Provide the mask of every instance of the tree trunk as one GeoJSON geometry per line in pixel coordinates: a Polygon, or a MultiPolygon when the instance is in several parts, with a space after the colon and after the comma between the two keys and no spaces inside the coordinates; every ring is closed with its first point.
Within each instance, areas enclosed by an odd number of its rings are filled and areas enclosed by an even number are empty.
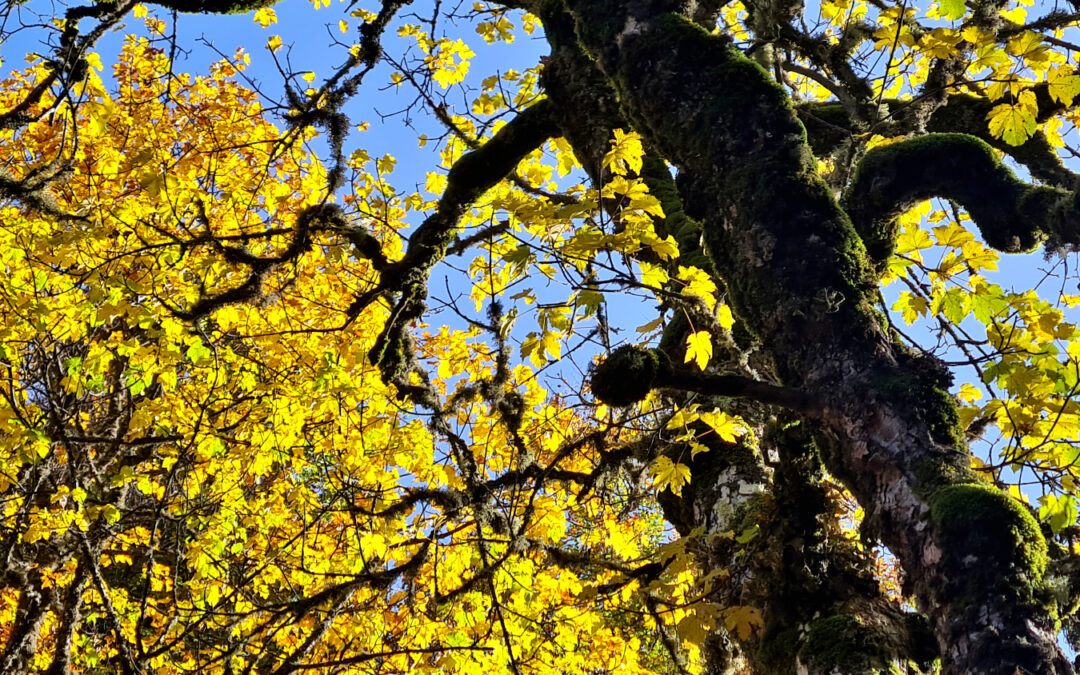
{"type": "Polygon", "coordinates": [[[819,402],[822,414],[810,420],[830,472],[842,479],[867,511],[867,531],[898,555],[921,609],[931,618],[947,673],[1073,672],[1056,643],[1049,599],[1042,585],[1048,548],[1032,515],[971,471],[945,369],[934,360],[914,357],[889,335],[870,304],[877,285],[862,242],[816,172],[804,130],[784,92],[758,67],[720,38],[711,36],[675,11],[677,3],[567,1],[578,35],[618,93],[622,114],[679,172],[679,191],[690,215],[703,223],[705,243],[739,318],[760,338],[784,385],[800,389],[819,402]]]}

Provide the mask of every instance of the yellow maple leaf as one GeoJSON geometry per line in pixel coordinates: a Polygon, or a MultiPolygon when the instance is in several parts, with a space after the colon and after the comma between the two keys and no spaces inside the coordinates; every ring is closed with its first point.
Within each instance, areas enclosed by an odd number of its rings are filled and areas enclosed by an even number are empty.
{"type": "Polygon", "coordinates": [[[697,410],[698,405],[694,404],[687,408],[680,408],[671,416],[666,425],[665,429],[674,429],[684,427],[699,418],[699,414],[697,410]]]}
{"type": "Polygon", "coordinates": [[[654,265],[647,263],[640,263],[641,275],[641,284],[654,288],[662,288],[669,278],[668,272],[658,265],[654,265]]]}
{"type": "Polygon", "coordinates": [[[1073,101],[1080,92],[1080,78],[1071,65],[1052,67],[1048,78],[1049,92],[1055,100],[1066,105],[1071,105],[1073,101]]]}
{"type": "Polygon", "coordinates": [[[1036,112],[1038,106],[1031,106],[1029,100],[1034,100],[1034,94],[1030,91],[1023,91],[1018,97],[1017,103],[1013,104],[1003,103],[993,108],[988,115],[989,127],[991,134],[1014,146],[1023,144],[1033,135],[1037,127],[1036,112]]]}
{"type": "Polygon", "coordinates": [[[734,606],[724,610],[724,621],[727,629],[737,634],[740,640],[747,640],[751,634],[764,628],[764,623],[759,611],[755,608],[747,606],[734,606]]]}
{"type": "Polygon", "coordinates": [[[701,370],[704,370],[713,353],[713,347],[710,336],[707,331],[698,331],[688,336],[686,342],[687,348],[684,363],[688,363],[694,361],[701,370]]]}
{"type": "Polygon", "coordinates": [[[256,11],[253,15],[253,21],[257,23],[262,27],[265,28],[272,24],[277,23],[277,17],[276,12],[271,8],[265,7],[256,11]]]}
{"type": "Polygon", "coordinates": [[[726,330],[731,330],[734,324],[734,316],[729,306],[725,304],[721,304],[716,309],[716,317],[719,324],[726,330]]]}
{"type": "Polygon", "coordinates": [[[624,175],[629,172],[638,173],[641,169],[644,152],[640,135],[635,132],[627,133],[617,128],[614,132],[614,138],[611,142],[612,148],[604,157],[602,161],[602,166],[611,170],[615,174],[624,175]]]}
{"type": "Polygon", "coordinates": [[[742,424],[740,419],[729,415],[721,410],[717,409],[711,412],[707,412],[699,414],[699,419],[706,423],[712,430],[726,442],[734,442],[739,437],[745,435],[747,430],[742,424]]]}
{"type": "Polygon", "coordinates": [[[661,490],[668,489],[677,496],[681,496],[682,487],[691,481],[690,468],[683,464],[673,462],[670,458],[662,456],[654,460],[650,468],[650,473],[654,476],[656,487],[661,490]]]}
{"type": "Polygon", "coordinates": [[[929,309],[929,302],[924,298],[914,295],[907,291],[903,291],[898,299],[890,309],[901,312],[905,322],[909,325],[913,323],[919,316],[926,316],[929,309]]]}
{"type": "Polygon", "coordinates": [[[682,291],[683,294],[700,298],[711,310],[716,306],[715,292],[717,288],[710,275],[700,268],[679,266],[677,278],[686,284],[682,291]]]}
{"type": "Polygon", "coordinates": [[[658,237],[653,241],[648,242],[649,247],[659,256],[663,259],[668,260],[679,256],[679,251],[677,243],[670,234],[665,238],[661,239],[658,237]]]}

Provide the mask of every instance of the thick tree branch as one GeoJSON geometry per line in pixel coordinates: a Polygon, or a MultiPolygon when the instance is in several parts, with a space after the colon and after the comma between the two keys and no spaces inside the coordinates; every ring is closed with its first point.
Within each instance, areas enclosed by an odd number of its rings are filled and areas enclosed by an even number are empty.
{"type": "Polygon", "coordinates": [[[616,406],[627,406],[644,399],[651,389],[669,388],[700,393],[716,397],[744,398],[762,403],[781,406],[812,416],[821,413],[821,405],[802,392],[736,375],[722,375],[675,368],[664,352],[633,346],[624,346],[614,351],[596,367],[591,380],[592,390],[597,399],[606,404],[616,406]]]}
{"type": "Polygon", "coordinates": [[[845,208],[874,261],[880,265],[892,254],[898,232],[897,216],[918,201],[934,197],[943,197],[959,203],[969,212],[988,244],[1001,251],[1012,252],[1030,251],[1048,236],[1055,242],[1072,243],[1080,229],[1080,212],[1076,211],[1075,196],[1058,188],[1030,185],[1020,180],[998,160],[992,148],[977,138],[963,134],[931,134],[877,148],[869,152],[860,162],[853,182],[844,197],[845,208]]]}
{"type": "MultiPolygon", "coordinates": [[[[995,103],[986,99],[963,94],[953,94],[940,106],[936,108],[925,126],[926,131],[937,133],[961,133],[977,137],[1027,167],[1034,178],[1048,184],[1072,190],[1080,179],[1075,173],[1067,169],[1042,132],[1038,131],[1022,145],[1014,146],[990,134],[987,118],[995,103]]],[[[800,119],[806,128],[810,144],[815,153],[821,157],[832,155],[843,144],[853,139],[857,125],[852,123],[845,106],[834,102],[814,102],[800,105],[797,109],[800,119]]],[[[890,100],[882,104],[888,111],[885,121],[873,129],[889,136],[900,136],[917,132],[914,121],[908,112],[909,102],[890,100]]],[[[1045,84],[1033,87],[1038,103],[1037,121],[1043,122],[1064,110],[1064,106],[1051,97],[1045,84]]]]}

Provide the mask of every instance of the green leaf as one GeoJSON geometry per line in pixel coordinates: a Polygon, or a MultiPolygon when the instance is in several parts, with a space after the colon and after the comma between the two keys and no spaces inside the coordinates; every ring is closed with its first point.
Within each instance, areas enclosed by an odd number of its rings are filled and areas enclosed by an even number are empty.
{"type": "Polygon", "coordinates": [[[760,526],[757,524],[756,524],[743,530],[736,538],[736,542],[740,544],[746,544],[753,540],[758,534],[760,530],[760,526]]]}
{"type": "Polygon", "coordinates": [[[1037,126],[1035,111],[1030,107],[1021,103],[1016,104],[1001,104],[992,109],[988,115],[990,132],[994,136],[1000,138],[1010,145],[1018,146],[1024,143],[1035,133],[1037,126]]]}
{"type": "Polygon", "coordinates": [[[1063,495],[1059,498],[1051,493],[1041,498],[1042,505],[1039,509],[1039,517],[1048,522],[1052,531],[1057,533],[1075,524],[1080,513],[1076,499],[1070,495],[1063,495]]]}
{"type": "Polygon", "coordinates": [[[940,13],[942,17],[948,20],[957,20],[964,16],[966,9],[964,0],[941,0],[940,5],[940,13]]]}
{"type": "Polygon", "coordinates": [[[945,316],[952,324],[960,324],[970,311],[970,296],[965,292],[958,288],[950,288],[942,295],[935,299],[933,306],[935,312],[945,316]]]}

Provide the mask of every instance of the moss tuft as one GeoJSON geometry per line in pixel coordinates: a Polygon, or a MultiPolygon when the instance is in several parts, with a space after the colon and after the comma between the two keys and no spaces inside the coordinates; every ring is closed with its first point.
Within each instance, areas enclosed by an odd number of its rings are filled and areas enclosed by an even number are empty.
{"type": "Polygon", "coordinates": [[[785,675],[795,672],[794,663],[800,639],[800,632],[795,628],[788,628],[780,630],[767,630],[762,640],[757,657],[763,666],[776,675],[785,675]]]}
{"type": "Polygon", "coordinates": [[[927,498],[938,490],[952,485],[986,483],[986,478],[969,468],[958,466],[947,456],[929,456],[914,461],[911,468],[915,478],[916,490],[921,497],[927,498]]]}
{"type": "Polygon", "coordinates": [[[947,596],[975,601],[990,594],[1005,594],[1023,602],[1033,602],[1039,594],[1048,559],[1047,544],[1033,515],[1019,503],[998,489],[986,484],[962,484],[943,487],[935,492],[929,500],[931,522],[946,563],[950,568],[947,575],[949,587],[943,590],[947,596]]]}
{"type": "Polygon", "coordinates": [[[879,376],[877,384],[881,392],[891,400],[906,402],[924,418],[933,440],[940,445],[957,448],[966,447],[966,442],[956,400],[948,391],[952,383],[952,375],[936,361],[911,354],[899,353],[897,368],[879,376]]]}
{"type": "Polygon", "coordinates": [[[921,614],[909,613],[904,616],[904,623],[907,630],[907,638],[908,654],[911,660],[925,670],[929,670],[935,660],[939,658],[940,652],[938,643],[929,620],[921,614]]]}
{"type": "Polygon", "coordinates": [[[740,534],[757,526],[766,525],[775,517],[776,501],[771,493],[763,491],[753,495],[740,506],[737,513],[738,521],[735,533],[740,534]]]}
{"type": "Polygon", "coordinates": [[[383,331],[377,338],[368,356],[369,363],[379,368],[381,380],[386,384],[396,384],[404,380],[412,366],[414,350],[412,340],[406,329],[397,322],[386,324],[383,331]]]}
{"type": "Polygon", "coordinates": [[[798,654],[800,661],[810,667],[812,671],[835,673],[863,673],[888,666],[890,658],[881,652],[879,635],[855,616],[842,614],[813,621],[798,654]]]}
{"type": "Polygon", "coordinates": [[[666,356],[656,350],[633,346],[624,346],[617,349],[596,367],[591,380],[591,388],[595,397],[604,404],[620,407],[628,406],[644,399],[653,388],[663,381],[664,376],[670,372],[671,366],[666,356]]]}

